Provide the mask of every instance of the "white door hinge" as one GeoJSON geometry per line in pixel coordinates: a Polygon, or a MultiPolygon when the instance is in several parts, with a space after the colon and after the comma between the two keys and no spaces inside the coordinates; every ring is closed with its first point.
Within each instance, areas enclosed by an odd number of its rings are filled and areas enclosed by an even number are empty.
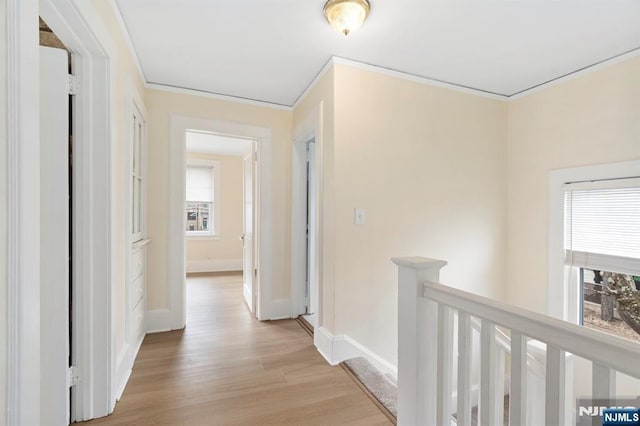
{"type": "Polygon", "coordinates": [[[68,368],[67,383],[68,387],[71,387],[77,385],[80,381],[80,377],[79,370],[77,366],[72,366],[68,368]]]}
{"type": "Polygon", "coordinates": [[[68,77],[68,94],[71,95],[77,95],[79,89],[78,84],[78,80],[76,76],[74,75],[69,74],[68,77]]]}

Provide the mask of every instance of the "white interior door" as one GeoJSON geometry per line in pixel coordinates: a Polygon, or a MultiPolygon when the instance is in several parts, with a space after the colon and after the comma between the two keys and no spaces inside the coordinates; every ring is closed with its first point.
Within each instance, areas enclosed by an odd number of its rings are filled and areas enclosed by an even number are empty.
{"type": "Polygon", "coordinates": [[[41,343],[41,424],[61,425],[69,423],[70,403],[67,376],[69,364],[69,204],[68,160],[69,126],[68,66],[67,51],[40,46],[40,166],[41,192],[40,203],[41,249],[40,256],[41,278],[41,304],[40,309],[41,343]]]}
{"type": "Polygon", "coordinates": [[[255,187],[254,183],[255,149],[252,144],[251,148],[245,153],[243,161],[243,234],[241,237],[243,245],[243,293],[247,304],[251,311],[255,314],[256,307],[255,270],[254,247],[254,207],[255,187]]]}

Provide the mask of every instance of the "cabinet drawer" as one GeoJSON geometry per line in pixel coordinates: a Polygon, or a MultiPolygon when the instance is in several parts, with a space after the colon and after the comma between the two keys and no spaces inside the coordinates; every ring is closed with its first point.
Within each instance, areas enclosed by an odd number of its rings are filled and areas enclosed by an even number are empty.
{"type": "Polygon", "coordinates": [[[130,308],[133,309],[138,305],[143,298],[144,294],[144,289],[145,285],[144,274],[140,274],[131,284],[130,291],[130,308]]]}
{"type": "Polygon", "coordinates": [[[144,255],[145,257],[145,250],[143,249],[132,252],[131,263],[131,274],[130,276],[132,280],[135,279],[142,274],[144,270],[145,260],[144,255]]]}

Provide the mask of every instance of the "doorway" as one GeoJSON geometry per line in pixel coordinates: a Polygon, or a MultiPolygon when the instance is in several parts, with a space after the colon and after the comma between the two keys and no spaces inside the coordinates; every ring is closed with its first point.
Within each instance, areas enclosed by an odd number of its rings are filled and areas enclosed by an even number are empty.
{"type": "MultiPolygon", "coordinates": [[[[255,200],[256,174],[256,140],[191,129],[186,131],[185,137],[186,151],[185,182],[185,223],[186,273],[188,278],[193,274],[209,274],[242,272],[243,293],[247,306],[251,312],[255,312],[256,306],[255,270],[256,248],[254,233],[256,227],[255,200]]],[[[190,279],[187,279],[187,292],[189,292],[190,279]]]]}
{"type": "Polygon", "coordinates": [[[292,179],[292,281],[291,285],[292,303],[292,317],[301,316],[314,328],[319,326],[320,294],[319,266],[320,250],[319,226],[320,206],[319,200],[318,147],[315,136],[310,136],[294,142],[293,150],[292,179]]]}
{"type": "MultiPolygon", "coordinates": [[[[169,308],[166,312],[167,329],[180,329],[186,326],[186,271],[197,272],[192,268],[204,265],[208,267],[228,268],[235,262],[235,267],[246,271],[243,275],[243,290],[247,304],[254,316],[260,320],[272,319],[271,298],[272,243],[273,238],[270,224],[272,220],[271,179],[271,129],[214,120],[175,115],[171,117],[169,169],[170,189],[170,206],[169,259],[169,308]],[[239,140],[248,141],[252,148],[242,152],[243,163],[253,163],[253,167],[243,166],[243,179],[248,181],[250,173],[253,184],[249,192],[245,189],[245,198],[243,210],[243,231],[238,235],[231,235],[239,245],[242,240],[238,238],[244,235],[244,247],[240,258],[241,264],[238,268],[236,259],[194,259],[189,264],[186,260],[187,249],[185,213],[186,189],[186,174],[188,161],[187,138],[205,135],[234,139],[237,147],[239,140]]],[[[201,206],[204,210],[200,212],[194,210],[191,214],[194,220],[203,220],[206,206],[201,206]]],[[[215,210],[212,217],[207,218],[207,222],[211,222],[215,234],[215,210]]],[[[224,229],[224,212],[218,216],[223,221],[222,225],[224,229]]],[[[215,240],[216,234],[207,237],[215,240]]],[[[224,183],[224,176],[217,181],[224,183]]],[[[215,183],[215,165],[213,169],[215,183]]]]}

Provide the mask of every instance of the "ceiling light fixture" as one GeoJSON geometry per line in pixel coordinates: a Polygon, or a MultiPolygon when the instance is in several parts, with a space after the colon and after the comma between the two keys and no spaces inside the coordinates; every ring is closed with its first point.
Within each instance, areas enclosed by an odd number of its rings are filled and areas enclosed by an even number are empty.
{"type": "Polygon", "coordinates": [[[327,20],[336,31],[346,36],[360,27],[366,19],[370,11],[370,5],[368,0],[328,0],[324,6],[323,11],[327,20]]]}

